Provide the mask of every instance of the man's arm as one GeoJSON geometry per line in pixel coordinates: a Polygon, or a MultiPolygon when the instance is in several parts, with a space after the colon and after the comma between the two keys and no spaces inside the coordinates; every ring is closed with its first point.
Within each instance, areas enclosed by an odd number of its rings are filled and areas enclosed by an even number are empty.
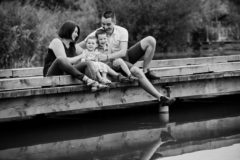
{"type": "Polygon", "coordinates": [[[114,52],[113,52],[110,54],[103,54],[99,55],[99,61],[104,61],[102,62],[107,61],[111,59],[114,59],[124,57],[126,56],[128,46],[128,42],[124,41],[122,42],[120,42],[120,51],[114,52]]]}
{"type": "Polygon", "coordinates": [[[114,59],[124,57],[126,56],[128,46],[128,42],[127,41],[123,41],[121,42],[120,43],[120,51],[115,52],[110,54],[108,58],[109,59],[114,59]]]}

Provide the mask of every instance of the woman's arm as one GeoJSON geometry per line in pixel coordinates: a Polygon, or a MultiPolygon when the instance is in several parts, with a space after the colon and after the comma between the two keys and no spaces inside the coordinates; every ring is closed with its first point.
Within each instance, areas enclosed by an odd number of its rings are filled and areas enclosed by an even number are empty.
{"type": "Polygon", "coordinates": [[[66,57],[69,61],[72,65],[73,64],[80,60],[81,59],[80,55],[73,57],[67,57],[66,54],[64,47],[60,39],[56,38],[54,39],[53,39],[49,46],[49,48],[51,48],[52,49],[54,53],[57,58],[60,57],[66,57]]]}

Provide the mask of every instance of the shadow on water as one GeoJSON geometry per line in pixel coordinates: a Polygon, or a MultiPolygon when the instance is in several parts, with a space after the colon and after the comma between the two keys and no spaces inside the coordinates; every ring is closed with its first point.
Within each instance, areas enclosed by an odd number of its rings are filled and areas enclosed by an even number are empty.
{"type": "Polygon", "coordinates": [[[51,159],[55,160],[64,159],[99,159],[114,159],[118,160],[123,159],[148,159],[153,156],[154,157],[167,156],[179,154],[177,149],[182,149],[190,146],[195,143],[207,144],[211,142],[213,145],[216,141],[217,146],[239,143],[240,137],[238,135],[240,132],[240,108],[237,103],[240,95],[227,96],[204,99],[186,99],[178,102],[170,108],[170,114],[161,114],[157,113],[158,107],[156,104],[121,110],[113,110],[92,112],[85,114],[58,116],[53,115],[43,116],[39,116],[29,120],[0,123],[1,128],[0,137],[0,159],[51,159]],[[167,133],[177,140],[173,143],[163,143],[169,141],[162,137],[163,133],[167,133]],[[174,149],[175,152],[169,151],[174,149]]]}

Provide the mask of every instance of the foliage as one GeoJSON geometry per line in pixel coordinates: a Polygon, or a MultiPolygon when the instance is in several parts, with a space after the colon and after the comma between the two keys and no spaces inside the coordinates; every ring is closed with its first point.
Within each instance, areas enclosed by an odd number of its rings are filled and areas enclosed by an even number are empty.
{"type": "Polygon", "coordinates": [[[128,29],[130,36],[130,45],[141,39],[146,36],[151,35],[156,37],[157,41],[158,51],[164,51],[179,50],[184,49],[182,44],[186,44],[187,37],[187,33],[192,30],[193,24],[192,26],[190,14],[195,10],[199,3],[199,1],[189,0],[151,0],[147,1],[141,0],[136,1],[128,0],[124,1],[112,0],[102,0],[97,2],[100,9],[99,12],[102,12],[103,9],[111,8],[116,11],[118,23],[128,29]]]}
{"type": "Polygon", "coordinates": [[[38,22],[38,19],[36,19],[36,15],[34,15],[34,9],[27,5],[23,7],[18,7],[21,5],[18,3],[14,5],[10,4],[4,4],[0,6],[0,20],[2,25],[0,27],[0,39],[1,43],[0,48],[1,57],[0,58],[0,68],[6,67],[10,67],[13,63],[16,65],[12,67],[18,67],[18,65],[29,64],[30,59],[34,52],[37,44],[37,38],[39,35],[37,31],[36,26],[38,22]],[[28,14],[32,12],[33,14],[28,14]]]}
{"type": "Polygon", "coordinates": [[[100,26],[99,19],[102,12],[107,9],[112,9],[116,12],[118,24],[128,29],[130,37],[129,46],[133,45],[142,38],[150,35],[155,37],[157,41],[157,52],[175,52],[184,51],[188,48],[189,36],[190,32],[194,36],[198,37],[202,35],[206,35],[206,26],[220,15],[228,14],[227,18],[225,19],[226,25],[236,25],[236,28],[239,28],[240,22],[240,4],[238,0],[150,0],[125,0],[121,1],[117,0],[2,0],[0,3],[0,56],[0,68],[26,67],[43,65],[43,59],[50,41],[57,36],[57,32],[60,26],[67,20],[72,20],[78,23],[81,29],[81,33],[80,40],[84,39],[91,31],[100,26]],[[229,8],[226,11],[226,3],[229,8]]]}
{"type": "MultiPolygon", "coordinates": [[[[16,1],[12,1],[10,2],[4,2],[0,3],[0,23],[2,24],[0,27],[0,68],[14,68],[18,67],[43,66],[43,59],[50,41],[57,36],[57,32],[59,28],[64,22],[68,20],[72,20],[76,22],[80,26],[81,30],[86,32],[81,32],[81,38],[83,38],[94,29],[97,16],[95,14],[95,9],[92,1],[87,1],[81,5],[83,11],[77,11],[69,9],[65,9],[63,13],[62,8],[57,8],[57,7],[53,10],[49,10],[49,8],[39,7],[32,3],[31,4],[26,2],[24,4],[16,1]]],[[[79,0],[83,2],[85,0],[79,0]]],[[[80,2],[78,1],[78,2],[80,6],[80,2]]]]}

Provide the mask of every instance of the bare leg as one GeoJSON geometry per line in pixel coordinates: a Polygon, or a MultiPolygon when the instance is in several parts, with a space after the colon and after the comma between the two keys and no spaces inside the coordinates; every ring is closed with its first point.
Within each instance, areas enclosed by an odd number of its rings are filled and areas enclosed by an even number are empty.
{"type": "Polygon", "coordinates": [[[90,78],[96,80],[97,80],[97,71],[95,66],[93,62],[89,61],[90,62],[80,62],[74,65],[74,67],[78,69],[80,72],[85,73],[85,75],[86,75],[90,78]]]}
{"type": "Polygon", "coordinates": [[[142,88],[150,94],[155,97],[159,100],[160,100],[160,97],[163,96],[160,92],[157,91],[157,90],[146,77],[145,75],[138,67],[134,66],[130,69],[130,70],[133,75],[137,77],[142,88]]]}
{"type": "Polygon", "coordinates": [[[119,73],[118,73],[108,66],[107,67],[107,73],[112,76],[115,77],[119,75],[119,73]]]}
{"type": "Polygon", "coordinates": [[[100,81],[101,82],[103,78],[100,72],[97,72],[97,77],[98,81],[100,81]]]}
{"type": "Polygon", "coordinates": [[[119,58],[113,61],[113,63],[114,66],[120,66],[122,70],[126,73],[127,76],[130,76],[131,74],[131,73],[127,65],[123,60],[124,59],[119,58]]]}
{"type": "Polygon", "coordinates": [[[129,70],[133,73],[133,75],[137,77],[142,88],[150,94],[158,99],[159,102],[160,100],[161,105],[164,106],[168,106],[172,105],[175,101],[177,99],[173,98],[170,98],[163,95],[158,91],[157,90],[150,82],[146,77],[145,75],[138,67],[134,66],[129,70]]]}
{"type": "Polygon", "coordinates": [[[69,74],[78,79],[83,81],[86,85],[91,86],[91,90],[94,91],[105,87],[106,88],[105,86],[100,84],[96,81],[91,79],[79,71],[79,70],[87,68],[89,68],[90,64],[86,63],[77,66],[77,67],[70,64],[68,60],[66,58],[62,57],[60,57],[55,60],[52,65],[49,69],[46,76],[59,75],[65,73],[69,74]]]}
{"type": "Polygon", "coordinates": [[[107,72],[102,72],[102,78],[104,79],[108,79],[107,76],[107,72]]]}
{"type": "Polygon", "coordinates": [[[111,84],[112,83],[107,77],[107,72],[102,72],[103,83],[104,82],[106,84],[111,84]]]}
{"type": "Polygon", "coordinates": [[[119,73],[118,73],[111,68],[107,65],[107,73],[115,79],[119,81],[120,82],[125,82],[123,83],[130,82],[128,78],[119,73]]]}
{"type": "Polygon", "coordinates": [[[144,60],[143,65],[143,72],[146,73],[148,69],[150,63],[154,55],[156,46],[156,41],[154,37],[150,36],[149,36],[145,38],[140,41],[140,43],[142,48],[145,52],[144,56],[143,57],[144,60]]]}

